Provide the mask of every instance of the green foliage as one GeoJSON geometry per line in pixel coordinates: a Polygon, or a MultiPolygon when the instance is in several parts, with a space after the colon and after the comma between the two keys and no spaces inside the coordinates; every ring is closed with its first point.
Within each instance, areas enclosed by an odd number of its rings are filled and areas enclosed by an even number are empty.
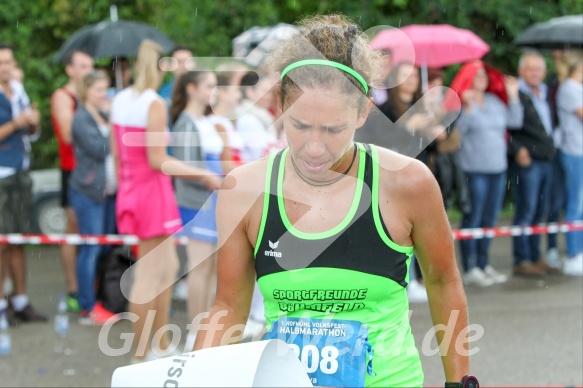
{"type": "MultiPolygon", "coordinates": [[[[433,24],[446,23],[470,29],[483,38],[492,47],[485,59],[507,73],[514,73],[519,53],[510,43],[530,24],[558,16],[583,12],[581,2],[573,0],[484,0],[480,1],[458,0],[279,0],[253,0],[244,2],[233,0],[117,0],[119,18],[142,21],[154,25],[178,43],[190,46],[198,56],[230,56],[232,47],[232,39],[246,29],[258,25],[271,25],[281,22],[292,24],[306,15],[337,12],[347,15],[366,29],[379,25],[403,26],[409,24],[433,24]]],[[[0,42],[12,44],[17,49],[16,56],[25,73],[25,86],[32,100],[37,103],[43,116],[43,135],[33,147],[35,168],[57,166],[56,145],[50,121],[50,94],[67,81],[62,66],[53,64],[51,60],[63,42],[77,30],[92,23],[108,19],[111,0],[3,0],[0,4],[0,42]]],[[[451,76],[453,69],[446,74],[451,76]]]]}

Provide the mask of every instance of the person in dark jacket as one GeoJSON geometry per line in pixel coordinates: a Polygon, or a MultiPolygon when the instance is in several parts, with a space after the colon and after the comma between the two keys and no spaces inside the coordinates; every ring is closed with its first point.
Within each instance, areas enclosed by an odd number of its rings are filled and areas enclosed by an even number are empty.
{"type": "MultiPolygon", "coordinates": [[[[526,52],[520,59],[518,72],[520,76],[519,85],[519,97],[524,109],[524,118],[522,127],[518,130],[510,132],[508,147],[508,152],[510,159],[511,178],[515,208],[514,225],[527,226],[542,222],[545,218],[548,211],[550,198],[553,167],[551,162],[555,154],[555,148],[552,136],[552,120],[551,109],[547,100],[547,86],[543,82],[546,70],[544,58],[536,52],[526,52]]],[[[552,267],[548,266],[541,256],[539,235],[522,235],[513,237],[514,274],[521,276],[540,276],[553,271],[552,267]]]]}
{"type": "MultiPolygon", "coordinates": [[[[76,160],[76,167],[71,176],[68,196],[76,214],[81,234],[93,234],[97,235],[113,233],[115,229],[114,195],[116,191],[115,169],[110,151],[109,128],[107,118],[100,108],[106,101],[109,82],[107,75],[103,72],[95,71],[85,76],[78,87],[81,104],[76,111],[72,124],[73,143],[76,160]]],[[[81,245],[78,250],[77,265],[77,275],[79,287],[78,298],[81,309],[80,324],[103,324],[114,315],[106,310],[96,299],[94,286],[97,261],[102,249],[100,245],[81,245]]]]}

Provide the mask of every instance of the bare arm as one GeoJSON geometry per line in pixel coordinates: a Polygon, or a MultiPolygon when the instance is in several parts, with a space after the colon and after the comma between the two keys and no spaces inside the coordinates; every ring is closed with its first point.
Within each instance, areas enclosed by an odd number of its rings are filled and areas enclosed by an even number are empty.
{"type": "Polygon", "coordinates": [[[456,261],[452,234],[442,201],[442,197],[437,183],[429,170],[424,166],[412,164],[409,168],[413,168],[418,171],[408,175],[417,177],[408,181],[410,186],[408,190],[410,197],[408,209],[413,224],[411,235],[419,263],[423,273],[428,293],[430,310],[434,326],[443,325],[449,327],[451,338],[447,341],[443,341],[446,334],[443,330],[436,331],[436,336],[441,352],[446,381],[456,382],[469,373],[469,362],[467,338],[468,316],[466,299],[456,261]],[[454,323],[449,326],[449,321],[455,319],[454,323]]]}
{"type": "Polygon", "coordinates": [[[249,180],[245,179],[240,173],[235,176],[231,175],[226,177],[219,193],[217,208],[217,226],[219,242],[218,261],[218,284],[216,298],[208,319],[203,322],[203,327],[207,330],[199,330],[194,350],[223,345],[239,341],[249,314],[256,274],[254,266],[253,247],[248,237],[250,211],[261,195],[245,188],[249,180]],[[237,324],[241,330],[237,336],[232,330],[237,324]],[[231,329],[228,335],[224,335],[231,329]]]}
{"type": "Polygon", "coordinates": [[[579,119],[583,121],[583,106],[581,107],[580,107],[573,112],[579,117],[579,119]]]}
{"type": "Polygon", "coordinates": [[[74,107],[71,101],[71,97],[66,95],[66,93],[61,90],[57,90],[54,94],[51,100],[51,114],[56,120],[61,137],[66,144],[72,144],[72,123],[74,115],[74,107]]]}
{"type": "Polygon", "coordinates": [[[221,179],[207,170],[191,166],[169,155],[168,156],[166,142],[160,140],[164,137],[167,121],[167,108],[165,104],[160,98],[151,103],[148,115],[148,121],[146,137],[146,149],[148,160],[150,167],[165,174],[178,178],[199,180],[211,190],[219,189],[221,179]]]}
{"type": "Polygon", "coordinates": [[[9,121],[2,125],[0,125],[0,141],[5,139],[18,129],[28,126],[28,120],[25,113],[21,112],[18,116],[9,121]]]}

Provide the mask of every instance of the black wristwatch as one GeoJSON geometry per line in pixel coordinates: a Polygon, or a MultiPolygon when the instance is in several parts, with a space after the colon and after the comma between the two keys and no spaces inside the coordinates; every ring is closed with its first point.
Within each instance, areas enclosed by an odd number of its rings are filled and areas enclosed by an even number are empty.
{"type": "Polygon", "coordinates": [[[479,388],[479,383],[476,377],[469,375],[465,375],[460,382],[445,382],[445,388],[479,388]]]}

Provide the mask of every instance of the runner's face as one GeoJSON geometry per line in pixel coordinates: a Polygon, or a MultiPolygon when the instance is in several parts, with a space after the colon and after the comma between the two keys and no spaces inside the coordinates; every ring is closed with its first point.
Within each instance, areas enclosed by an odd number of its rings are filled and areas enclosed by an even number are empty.
{"type": "Polygon", "coordinates": [[[331,173],[330,170],[335,170],[345,161],[347,157],[351,157],[355,130],[363,125],[366,120],[366,111],[360,115],[352,97],[333,90],[319,88],[317,89],[306,89],[302,92],[297,92],[298,98],[294,95],[289,95],[283,114],[284,127],[290,149],[290,153],[302,175],[315,180],[326,180],[335,178],[337,174],[331,173]]]}

